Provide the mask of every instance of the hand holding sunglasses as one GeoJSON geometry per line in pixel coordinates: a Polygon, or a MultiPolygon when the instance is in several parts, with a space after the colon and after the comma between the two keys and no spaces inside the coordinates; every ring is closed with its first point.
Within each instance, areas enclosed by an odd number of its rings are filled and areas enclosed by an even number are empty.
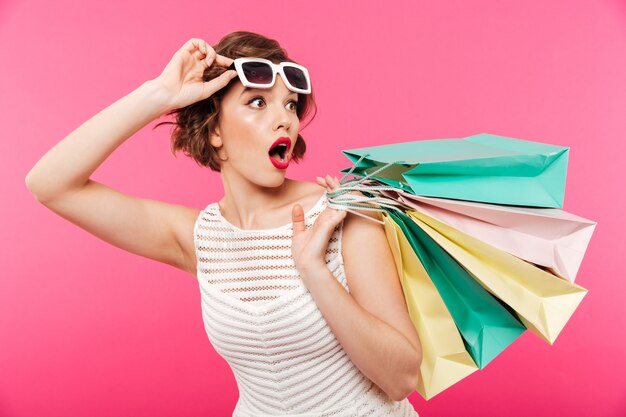
{"type": "Polygon", "coordinates": [[[217,91],[225,86],[237,75],[236,71],[226,71],[219,76],[207,82],[203,82],[203,75],[206,68],[212,65],[216,65],[227,68],[233,63],[232,59],[218,54],[203,39],[193,38],[185,43],[174,55],[161,74],[152,81],[155,85],[157,97],[167,111],[184,107],[209,97],[217,91]]]}

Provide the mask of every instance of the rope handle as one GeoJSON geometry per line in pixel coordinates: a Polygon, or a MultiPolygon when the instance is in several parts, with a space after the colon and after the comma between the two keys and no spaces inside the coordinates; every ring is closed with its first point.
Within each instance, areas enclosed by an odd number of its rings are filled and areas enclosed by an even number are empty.
{"type": "Polygon", "coordinates": [[[384,221],[378,220],[353,210],[356,209],[385,213],[389,210],[394,210],[400,212],[411,207],[401,202],[384,195],[381,191],[400,191],[397,187],[390,186],[370,177],[375,175],[392,165],[405,162],[401,161],[391,162],[373,172],[368,174],[361,178],[347,180],[348,176],[350,176],[359,163],[370,154],[364,154],[359,159],[351,168],[340,180],[340,186],[337,190],[327,191],[327,206],[333,208],[348,211],[354,214],[375,222],[384,225],[384,221]],[[350,193],[353,191],[359,191],[362,195],[355,195],[350,193]]]}

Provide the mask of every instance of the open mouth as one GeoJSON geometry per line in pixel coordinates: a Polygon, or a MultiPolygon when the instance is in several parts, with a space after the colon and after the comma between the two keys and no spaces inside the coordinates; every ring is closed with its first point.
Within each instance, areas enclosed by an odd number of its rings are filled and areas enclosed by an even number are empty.
{"type": "Polygon", "coordinates": [[[289,163],[290,156],[288,153],[291,143],[290,138],[286,137],[281,137],[274,142],[268,152],[268,154],[272,161],[274,161],[281,165],[289,163]]]}
{"type": "Polygon", "coordinates": [[[277,160],[281,162],[285,162],[285,158],[287,150],[288,149],[287,144],[283,143],[281,143],[277,145],[270,149],[269,153],[270,157],[277,160]]]}

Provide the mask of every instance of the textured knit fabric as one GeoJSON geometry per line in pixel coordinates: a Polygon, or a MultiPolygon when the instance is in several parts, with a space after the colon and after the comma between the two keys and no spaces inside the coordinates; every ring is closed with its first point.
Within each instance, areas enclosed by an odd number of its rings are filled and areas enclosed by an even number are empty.
{"type": "MultiPolygon", "coordinates": [[[[237,381],[239,397],[232,417],[296,416],[300,417],[327,416],[339,417],[358,416],[418,416],[408,400],[393,401],[355,366],[337,340],[299,276],[291,254],[292,223],[271,229],[244,230],[233,225],[224,218],[216,201],[200,212],[194,227],[194,237],[203,319],[207,335],[214,348],[229,364],[237,381]]],[[[343,287],[348,291],[341,251],[343,222],[335,228],[326,252],[326,264],[343,287]]],[[[327,198],[325,192],[305,216],[305,228],[309,228],[326,206],[327,198]]]]}

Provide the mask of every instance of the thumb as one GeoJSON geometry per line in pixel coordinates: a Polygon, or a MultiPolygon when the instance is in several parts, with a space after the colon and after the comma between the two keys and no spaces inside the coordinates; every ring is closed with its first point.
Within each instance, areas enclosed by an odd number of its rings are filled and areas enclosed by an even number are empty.
{"type": "Polygon", "coordinates": [[[292,219],[293,229],[294,233],[300,232],[305,230],[304,218],[304,214],[303,207],[299,204],[295,204],[292,209],[292,219]]]}
{"type": "Polygon", "coordinates": [[[214,93],[227,85],[233,78],[237,77],[237,72],[234,70],[227,70],[221,74],[217,77],[203,83],[202,95],[203,99],[207,98],[214,94],[214,93]]]}

